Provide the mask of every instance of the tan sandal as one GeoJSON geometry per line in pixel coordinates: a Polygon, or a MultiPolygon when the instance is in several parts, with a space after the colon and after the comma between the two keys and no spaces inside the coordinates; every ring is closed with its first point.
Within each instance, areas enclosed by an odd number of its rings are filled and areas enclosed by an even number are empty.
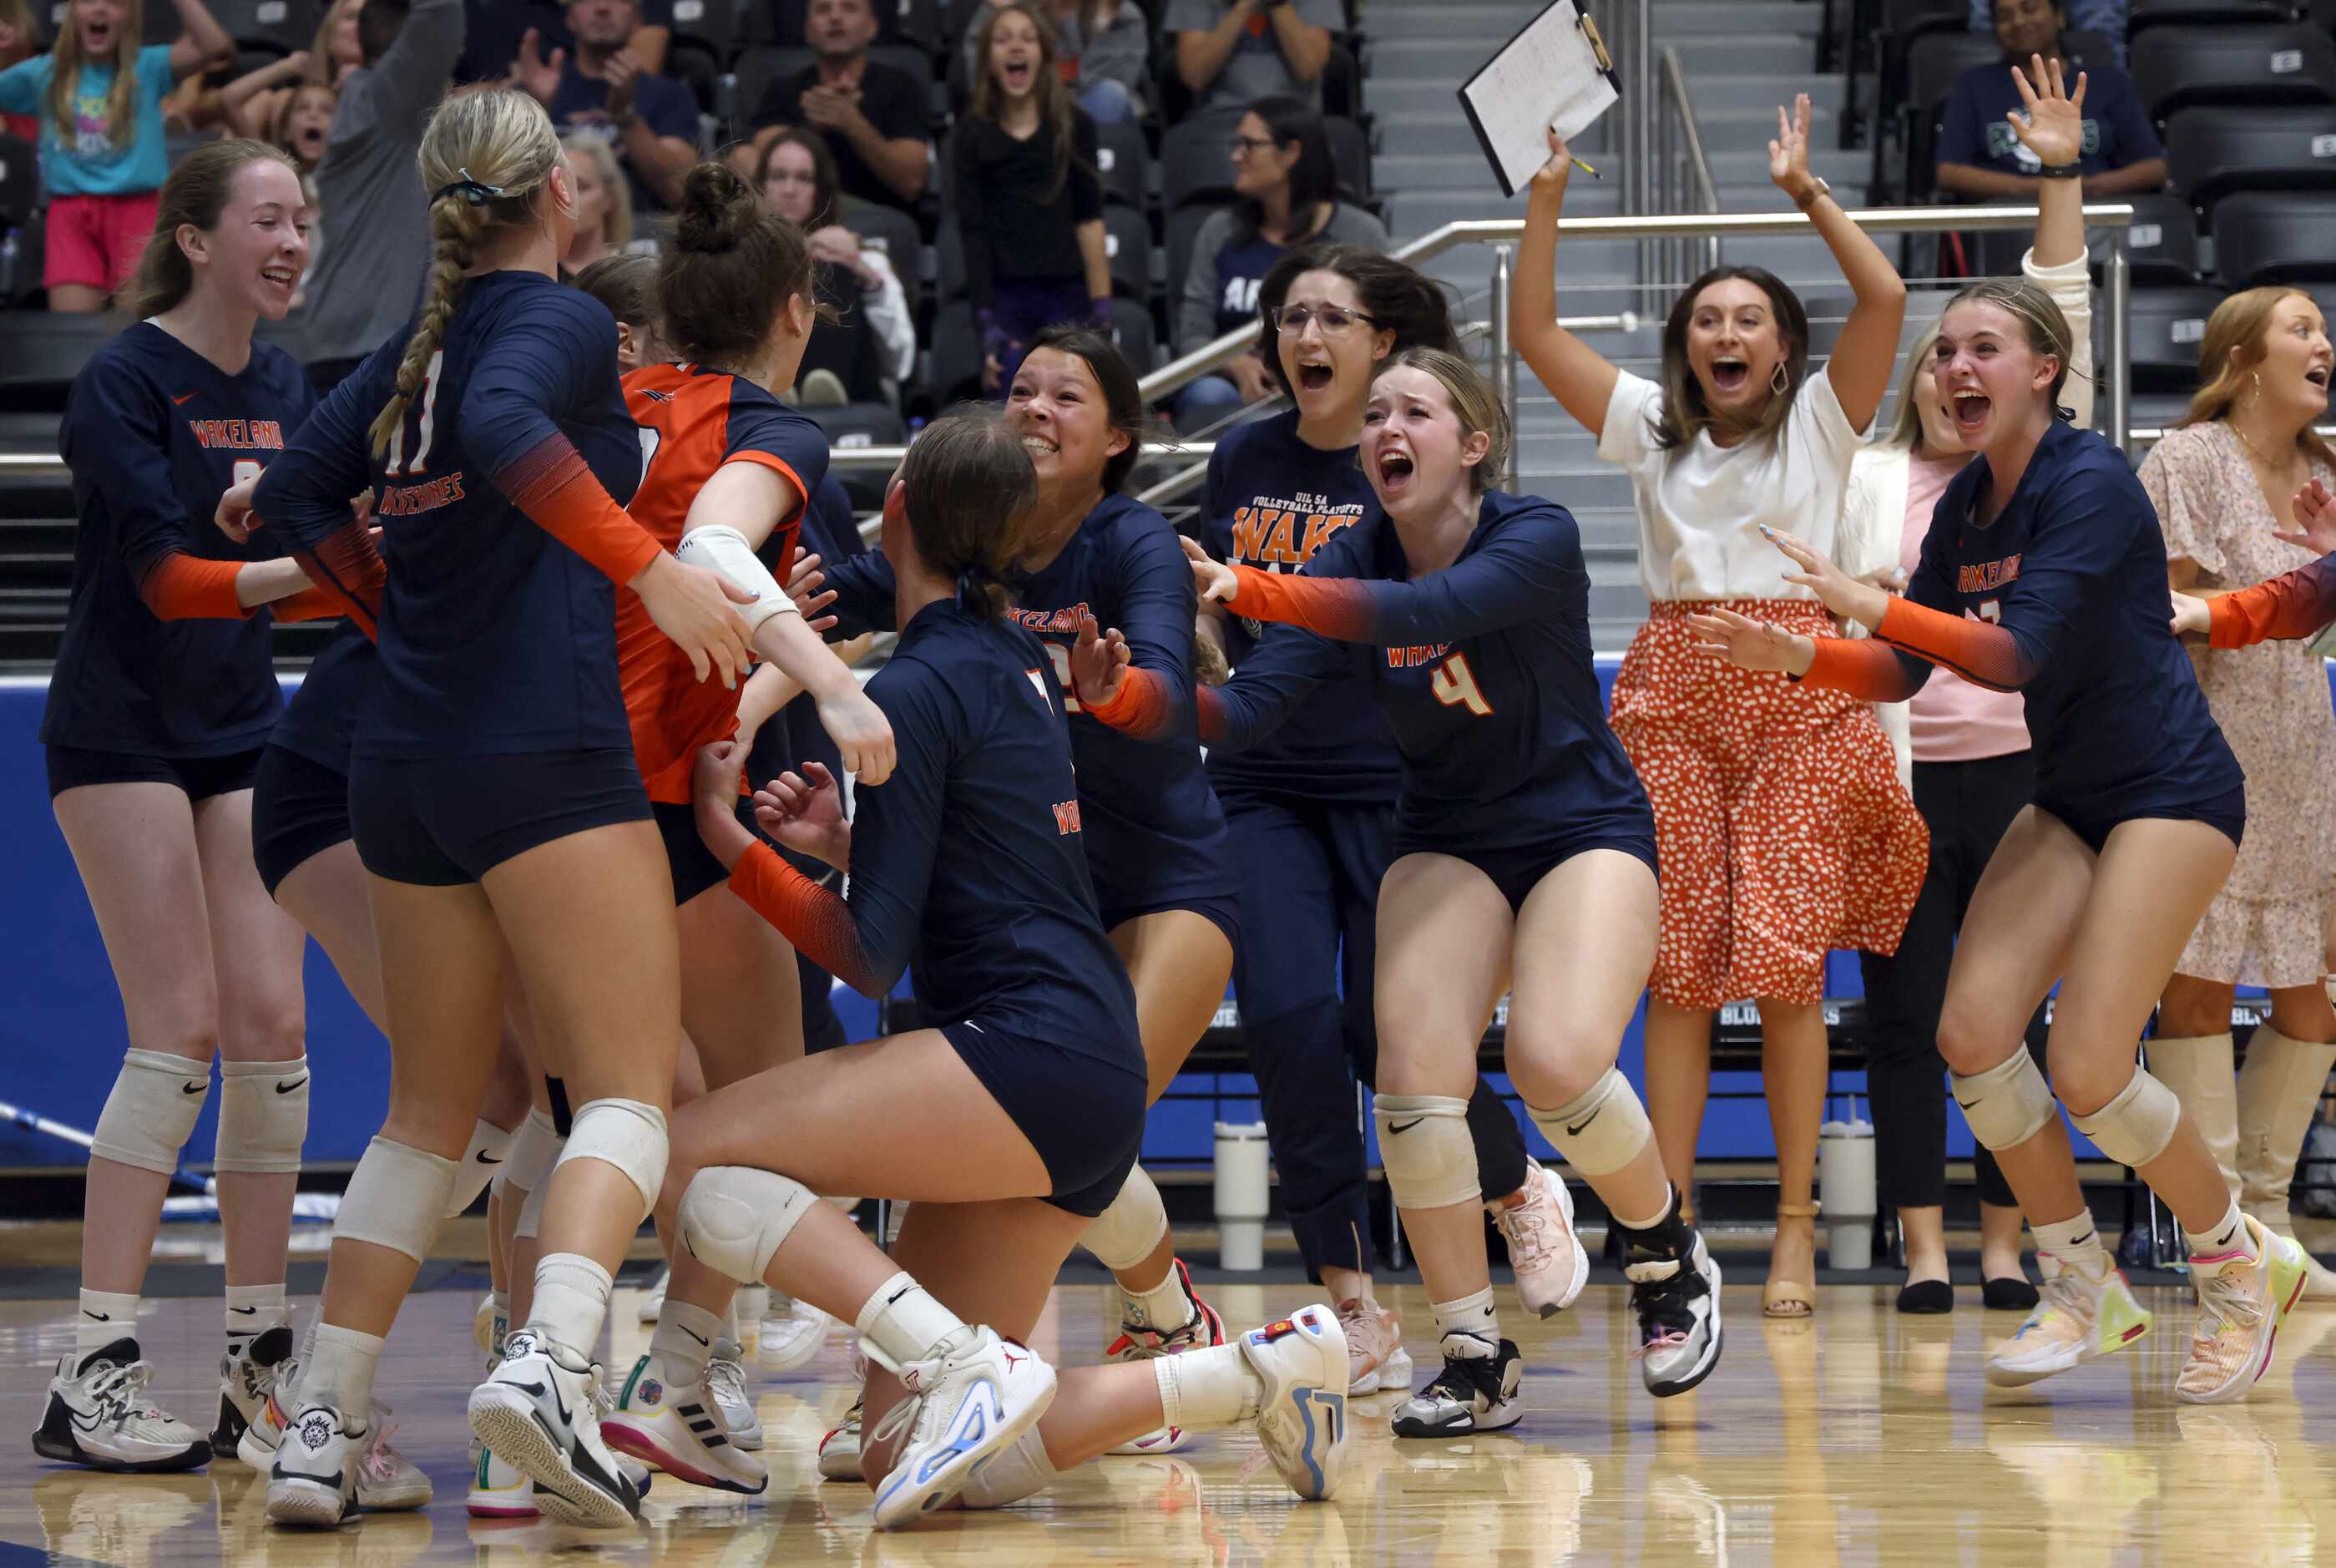
{"type": "MultiPolygon", "coordinates": [[[[1794,1281],[1779,1281],[1772,1278],[1763,1286],[1762,1309],[1764,1316],[1773,1319],[1806,1319],[1814,1314],[1814,1280],[1806,1284],[1794,1281]]],[[[1806,1203],[1779,1203],[1776,1209],[1778,1222],[1792,1219],[1807,1219],[1813,1222],[1819,1213],[1821,1205],[1814,1202],[1806,1203]]],[[[1812,1270],[1814,1266],[1815,1238],[1812,1232],[1812,1270]]]]}

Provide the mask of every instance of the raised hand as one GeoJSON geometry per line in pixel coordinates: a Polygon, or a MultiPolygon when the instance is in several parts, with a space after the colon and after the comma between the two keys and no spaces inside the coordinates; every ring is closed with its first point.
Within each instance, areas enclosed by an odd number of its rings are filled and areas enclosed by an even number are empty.
{"type": "Polygon", "coordinates": [[[2336,553],[2336,499],[2322,481],[2315,477],[2295,493],[2292,503],[2296,531],[2274,531],[2274,536],[2285,542],[2309,549],[2321,555],[2336,553]]]}
{"type": "Polygon", "coordinates": [[[511,66],[510,84],[528,93],[540,102],[548,104],[559,91],[566,54],[565,49],[554,48],[548,61],[541,53],[541,35],[537,28],[530,28],[523,34],[520,54],[511,66]]]}
{"type": "Polygon", "coordinates": [[[2013,111],[2006,117],[2016,137],[2048,167],[2068,166],[2080,161],[2083,141],[2082,107],[2087,88],[2087,76],[2079,72],[2073,94],[2065,89],[2061,62],[2057,58],[2048,62],[2039,55],[2032,55],[2027,72],[2016,64],[2010,68],[2026,112],[2013,111]]]}
{"type": "Polygon", "coordinates": [[[1081,615],[1078,639],[1071,651],[1070,665],[1075,696],[1084,706],[1106,706],[1118,697],[1132,655],[1120,628],[1101,628],[1093,615],[1081,615]]]}
{"type": "Polygon", "coordinates": [[[1815,182],[1808,165],[1809,141],[1812,111],[1808,94],[1797,94],[1790,117],[1781,105],[1778,109],[1778,135],[1768,142],[1769,175],[1773,182],[1796,200],[1815,182]]]}
{"type": "Polygon", "coordinates": [[[1787,631],[1767,620],[1756,620],[1721,607],[1689,617],[1698,652],[1749,670],[1798,675],[1807,671],[1815,651],[1811,638],[1787,631]]]}
{"type": "Polygon", "coordinates": [[[1568,185],[1572,166],[1572,155],[1565,141],[1552,128],[1547,132],[1547,141],[1551,154],[1550,160],[1530,179],[1529,194],[1538,197],[1545,196],[1562,200],[1568,185]]]}
{"type": "Polygon", "coordinates": [[[1205,601],[1229,604],[1238,592],[1238,578],[1231,567],[1216,561],[1196,542],[1189,539],[1181,539],[1180,542],[1191,564],[1199,597],[1205,601]]]}
{"type": "Polygon", "coordinates": [[[849,869],[850,829],[842,812],[841,793],[828,769],[818,762],[805,763],[800,774],[784,772],[754,794],[756,822],[775,842],[841,869],[849,869]]]}
{"type": "Polygon", "coordinates": [[[1783,574],[1785,582],[1811,589],[1823,605],[1835,616],[1858,621],[1871,628],[1877,625],[1887,609],[1890,596],[1885,590],[1853,578],[1829,559],[1800,539],[1763,526],[1760,532],[1796,568],[1783,574]]]}

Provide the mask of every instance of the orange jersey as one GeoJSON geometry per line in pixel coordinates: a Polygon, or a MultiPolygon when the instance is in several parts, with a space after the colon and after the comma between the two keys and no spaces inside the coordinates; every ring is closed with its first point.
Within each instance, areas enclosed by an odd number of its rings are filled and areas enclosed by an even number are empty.
{"type": "MultiPolygon", "coordinates": [[[[829,447],[818,425],[750,382],[707,367],[658,364],[634,370],[622,380],[629,411],[641,432],[644,464],[641,482],[627,510],[667,550],[677,548],[696,494],[720,466],[732,462],[759,463],[785,476],[796,494],[760,554],[782,580],[792,560],[805,501],[825,474],[829,447]]],[[[621,681],[639,768],[652,803],[688,803],[696,750],[735,734],[738,696],[713,677],[698,681],[687,656],[656,627],[637,595],[620,594],[616,625],[621,681]]]]}

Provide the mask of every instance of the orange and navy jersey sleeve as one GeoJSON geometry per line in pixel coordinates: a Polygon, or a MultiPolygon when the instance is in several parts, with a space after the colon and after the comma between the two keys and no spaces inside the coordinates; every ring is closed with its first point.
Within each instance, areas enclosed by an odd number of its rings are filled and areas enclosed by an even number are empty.
{"type": "Polygon", "coordinates": [[[1922,684],[1930,666],[1879,641],[1831,637],[1814,638],[1815,652],[1812,666],[1798,679],[1807,685],[1841,690],[1864,700],[1877,702],[1907,701],[1922,684]]]}
{"type": "Polygon", "coordinates": [[[1192,665],[1197,599],[1190,568],[1174,531],[1147,508],[1124,521],[1111,613],[1128,643],[1131,657],[1120,693],[1110,704],[1084,709],[1103,723],[1137,740],[1190,745],[1197,719],[1192,665]]]}
{"type": "Polygon", "coordinates": [[[830,447],[824,433],[812,419],[787,406],[764,389],[740,378],[724,377],[729,387],[722,462],[751,462],[771,469],[789,482],[794,495],[777,525],[793,532],[799,531],[803,511],[827,474],[830,447]]]}
{"type": "Polygon", "coordinates": [[[252,506],[319,590],[342,609],[370,638],[376,635],[386,572],[368,524],[353,516],[349,498],[373,487],[368,428],[393,387],[401,345],[386,344],[322,400],[291,439],[284,453],[265,468],[252,506]]]}
{"type": "Polygon", "coordinates": [[[2312,637],[2336,619],[2336,556],[2331,556],[2251,587],[2209,599],[2210,622],[2209,645],[2217,648],[2238,648],[2266,640],[2291,640],[2312,637]]]}

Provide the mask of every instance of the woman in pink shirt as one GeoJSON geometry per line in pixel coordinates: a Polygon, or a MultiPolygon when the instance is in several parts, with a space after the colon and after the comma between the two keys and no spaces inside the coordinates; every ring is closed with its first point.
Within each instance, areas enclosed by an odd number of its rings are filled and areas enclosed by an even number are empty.
{"type": "MultiPolygon", "coordinates": [[[[1912,794],[1930,832],[1929,869],[1894,955],[1860,950],[1870,1034],[1868,1073],[1883,1203],[1895,1208],[1908,1268],[1896,1307],[1903,1313],[1941,1313],[1954,1305],[1943,1236],[1945,1087],[1936,1034],[1955,937],[1981,872],[2010,822],[2034,794],[2034,772],[2021,696],[1945,677],[1926,682],[1902,716],[1885,714],[1885,728],[1912,742],[1912,794]]],[[[1893,590],[1912,573],[1940,495],[1969,460],[1929,372],[1936,325],[1919,335],[1908,350],[1893,426],[1887,438],[1860,451],[1853,465],[1841,532],[1864,548],[1844,552],[1893,590]]],[[[2088,277],[2078,181],[2043,181],[2033,248],[2023,260],[2023,276],[2050,293],[2070,322],[2078,346],[2066,392],[2081,427],[2091,414],[2088,277]]],[[[2022,1214],[1991,1155],[1975,1144],[1974,1164],[1981,1197],[1982,1294],[1988,1308],[2026,1310],[2039,1299],[2020,1267],[2022,1214]]],[[[2028,1043],[2042,1060],[2042,1009],[2028,1027],[2028,1043]]]]}

